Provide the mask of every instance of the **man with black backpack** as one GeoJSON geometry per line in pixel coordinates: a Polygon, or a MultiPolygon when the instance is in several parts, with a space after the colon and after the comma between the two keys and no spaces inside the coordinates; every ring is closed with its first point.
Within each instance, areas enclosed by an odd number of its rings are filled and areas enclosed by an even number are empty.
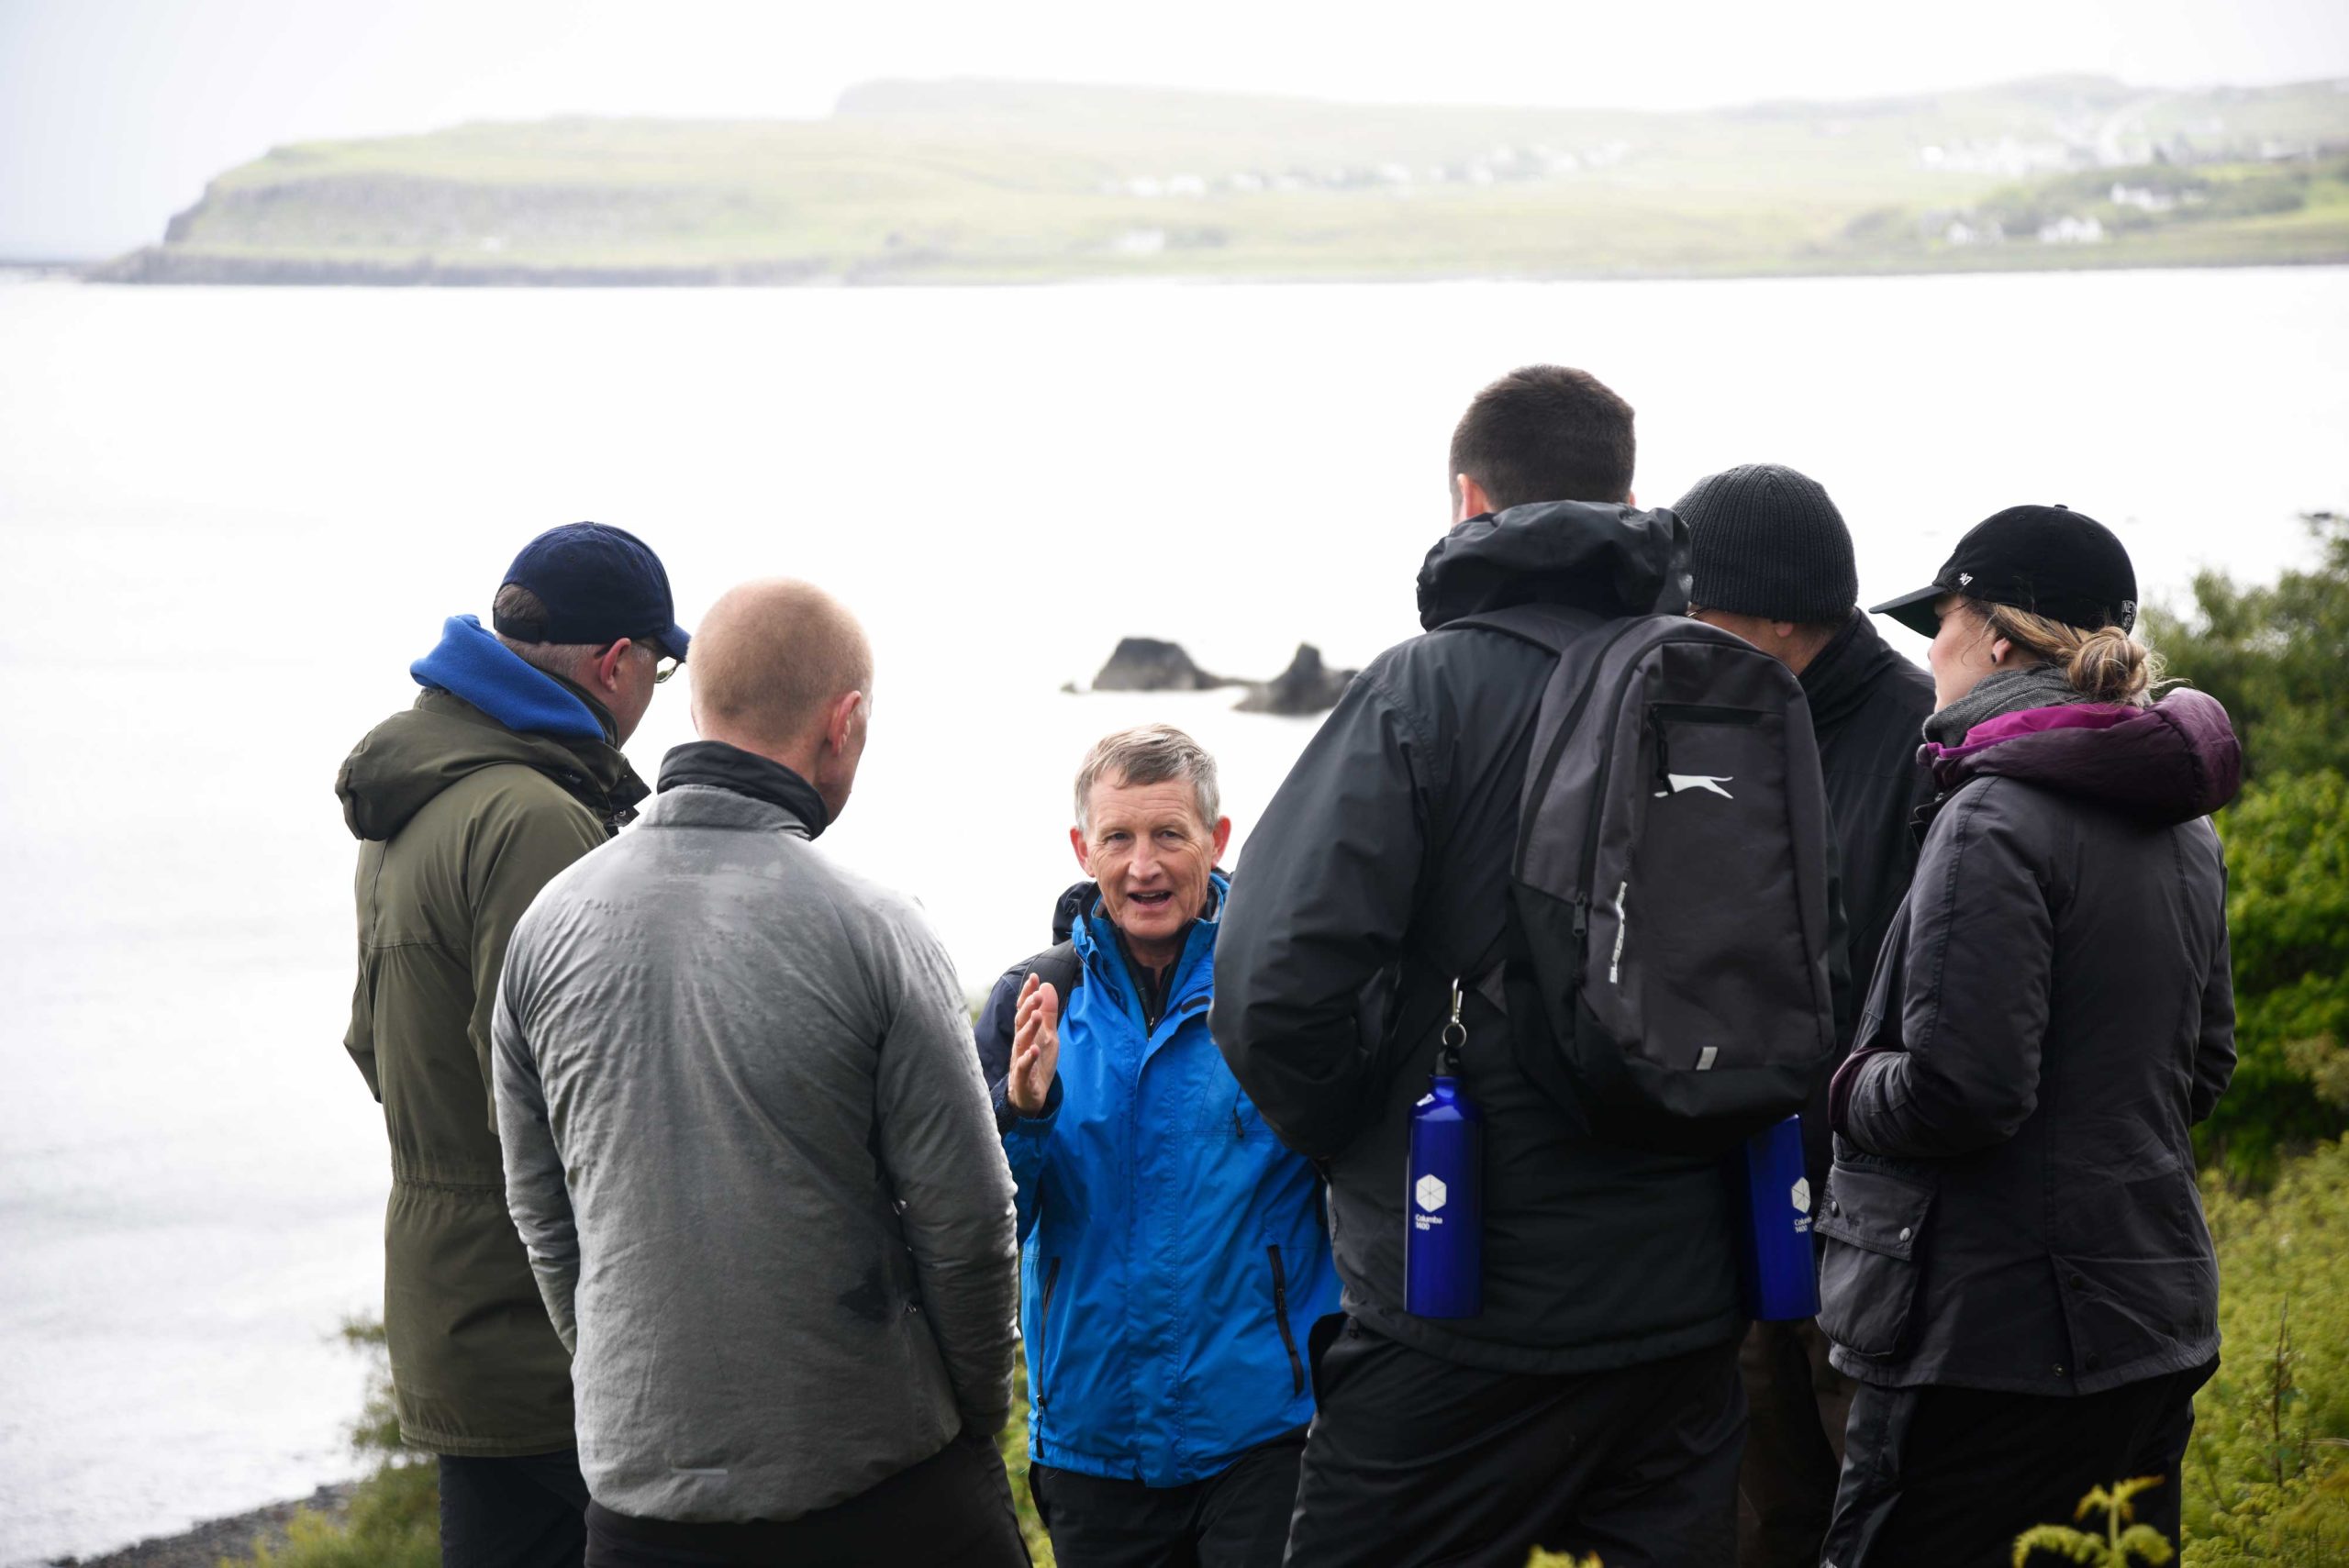
{"type": "Polygon", "coordinates": [[[1730,1564],[1744,1408],[1735,1358],[1742,1329],[1734,1193],[1723,1153],[1799,1103],[1831,1051],[1824,807],[1807,716],[1790,673],[1739,639],[1686,618],[1686,529],[1668,513],[1634,509],[1632,409],[1586,372],[1538,365],[1512,373],[1477,395],[1452,438],[1454,526],[1429,554],[1417,585],[1424,634],[1386,651],[1358,677],[1274,798],[1236,878],[1219,949],[1212,1030],[1236,1076],[1282,1140],[1325,1169],[1344,1312],[1315,1328],[1317,1413],[1304,1460],[1288,1563],[1520,1563],[1531,1546],[1598,1552],[1609,1566],[1730,1564]],[[1482,1134],[1482,1152],[1449,1180],[1416,1174],[1414,1123],[1438,1062],[1482,1134]],[[1419,1288],[1439,1236],[1479,1240],[1482,1262],[1449,1283],[1477,1305],[1436,1317],[1419,1288]]]}
{"type": "Polygon", "coordinates": [[[1226,879],[1216,868],[1232,825],[1220,812],[1215,760],[1182,730],[1150,725],[1104,737],[1078,770],[1071,841],[1087,880],[1063,894],[1054,916],[1055,946],[1009,969],[996,983],[977,1025],[979,1051],[1017,1189],[1030,1415],[1030,1491],[1063,1568],[1146,1568],[1182,1562],[1206,1568],[1279,1568],[1312,1399],[1304,1348],[1311,1325],[1336,1307],[1337,1290],[1315,1171],[1275,1140],[1216,1051],[1206,1022],[1226,879]]]}

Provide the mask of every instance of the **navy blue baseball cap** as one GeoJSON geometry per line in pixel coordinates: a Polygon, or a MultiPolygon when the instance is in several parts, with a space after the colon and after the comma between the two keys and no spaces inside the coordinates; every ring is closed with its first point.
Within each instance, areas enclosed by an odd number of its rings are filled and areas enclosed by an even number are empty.
{"type": "Polygon", "coordinates": [[[547,611],[542,623],[494,615],[495,631],[522,642],[606,645],[622,639],[655,642],[669,656],[682,662],[687,657],[689,634],[676,623],[670,584],[658,556],[639,539],[620,528],[588,521],[550,528],[527,544],[509,567],[503,584],[526,588],[547,611]]]}

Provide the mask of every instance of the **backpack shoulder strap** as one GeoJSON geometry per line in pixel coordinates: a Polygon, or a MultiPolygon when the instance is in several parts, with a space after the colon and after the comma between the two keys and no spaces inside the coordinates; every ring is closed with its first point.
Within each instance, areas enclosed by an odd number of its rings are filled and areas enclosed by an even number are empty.
{"type": "Polygon", "coordinates": [[[1063,941],[1031,958],[1025,966],[1029,973],[1053,986],[1063,1014],[1074,989],[1083,982],[1083,969],[1073,940],[1063,941]]]}

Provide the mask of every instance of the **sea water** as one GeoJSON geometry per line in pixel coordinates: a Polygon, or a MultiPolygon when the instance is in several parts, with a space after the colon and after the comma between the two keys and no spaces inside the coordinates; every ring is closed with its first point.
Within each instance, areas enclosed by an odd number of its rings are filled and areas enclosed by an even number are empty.
{"type": "MultiPolygon", "coordinates": [[[[689,623],[730,582],[772,573],[817,579],[865,617],[879,658],[873,735],[855,799],[822,850],[923,900],[974,993],[1046,940],[1052,897],[1071,879],[1069,778],[1093,738],[1151,717],[1188,727],[1219,755],[1240,845],[1314,722],[1231,713],[1232,694],[1071,695],[1124,634],[1178,639],[1207,669],[1268,677],[1307,639],[1351,667],[1416,630],[1412,576],[1447,520],[1446,437],[1474,390],[1520,362],[1586,365],[1639,408],[1641,499],[1667,504],[1700,474],[1741,462],[1781,461],[1822,479],[1854,527],[1865,595],[1920,584],[1972,521],[2016,501],[2065,502],[2116,527],[2154,600],[2210,565],[2259,578],[2306,556],[2297,510],[2349,505],[2349,269],[1689,283],[659,292],[123,289],[36,282],[0,287],[0,1564],[93,1551],[292,1495],[344,1473],[362,1373],[333,1331],[378,1302],[386,1161],[379,1114],[340,1047],[351,982],[351,859],[331,783],[351,743],[414,693],[405,672],[451,612],[484,612],[507,560],[540,528],[590,517],[633,528],[663,553],[689,623]]],[[[629,750],[644,773],[691,730],[673,683],[629,750]]]]}

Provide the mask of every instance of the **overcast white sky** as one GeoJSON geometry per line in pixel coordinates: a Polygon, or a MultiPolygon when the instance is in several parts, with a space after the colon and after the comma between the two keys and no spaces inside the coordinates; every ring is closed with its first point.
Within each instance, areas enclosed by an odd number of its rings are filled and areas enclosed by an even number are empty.
{"type": "Polygon", "coordinates": [[[284,141],[563,113],[820,117],[846,85],[880,76],[976,75],[1277,92],[1341,99],[1691,107],[1777,97],[1849,98],[2081,70],[2147,83],[2266,83],[2349,75],[2349,6],[2341,0],[1980,0],[1929,6],[1911,0],[1427,0],[1414,7],[1222,0],[1161,6],[1107,0],[0,0],[0,257],[95,257],[153,239],[211,175],[284,141]]]}

